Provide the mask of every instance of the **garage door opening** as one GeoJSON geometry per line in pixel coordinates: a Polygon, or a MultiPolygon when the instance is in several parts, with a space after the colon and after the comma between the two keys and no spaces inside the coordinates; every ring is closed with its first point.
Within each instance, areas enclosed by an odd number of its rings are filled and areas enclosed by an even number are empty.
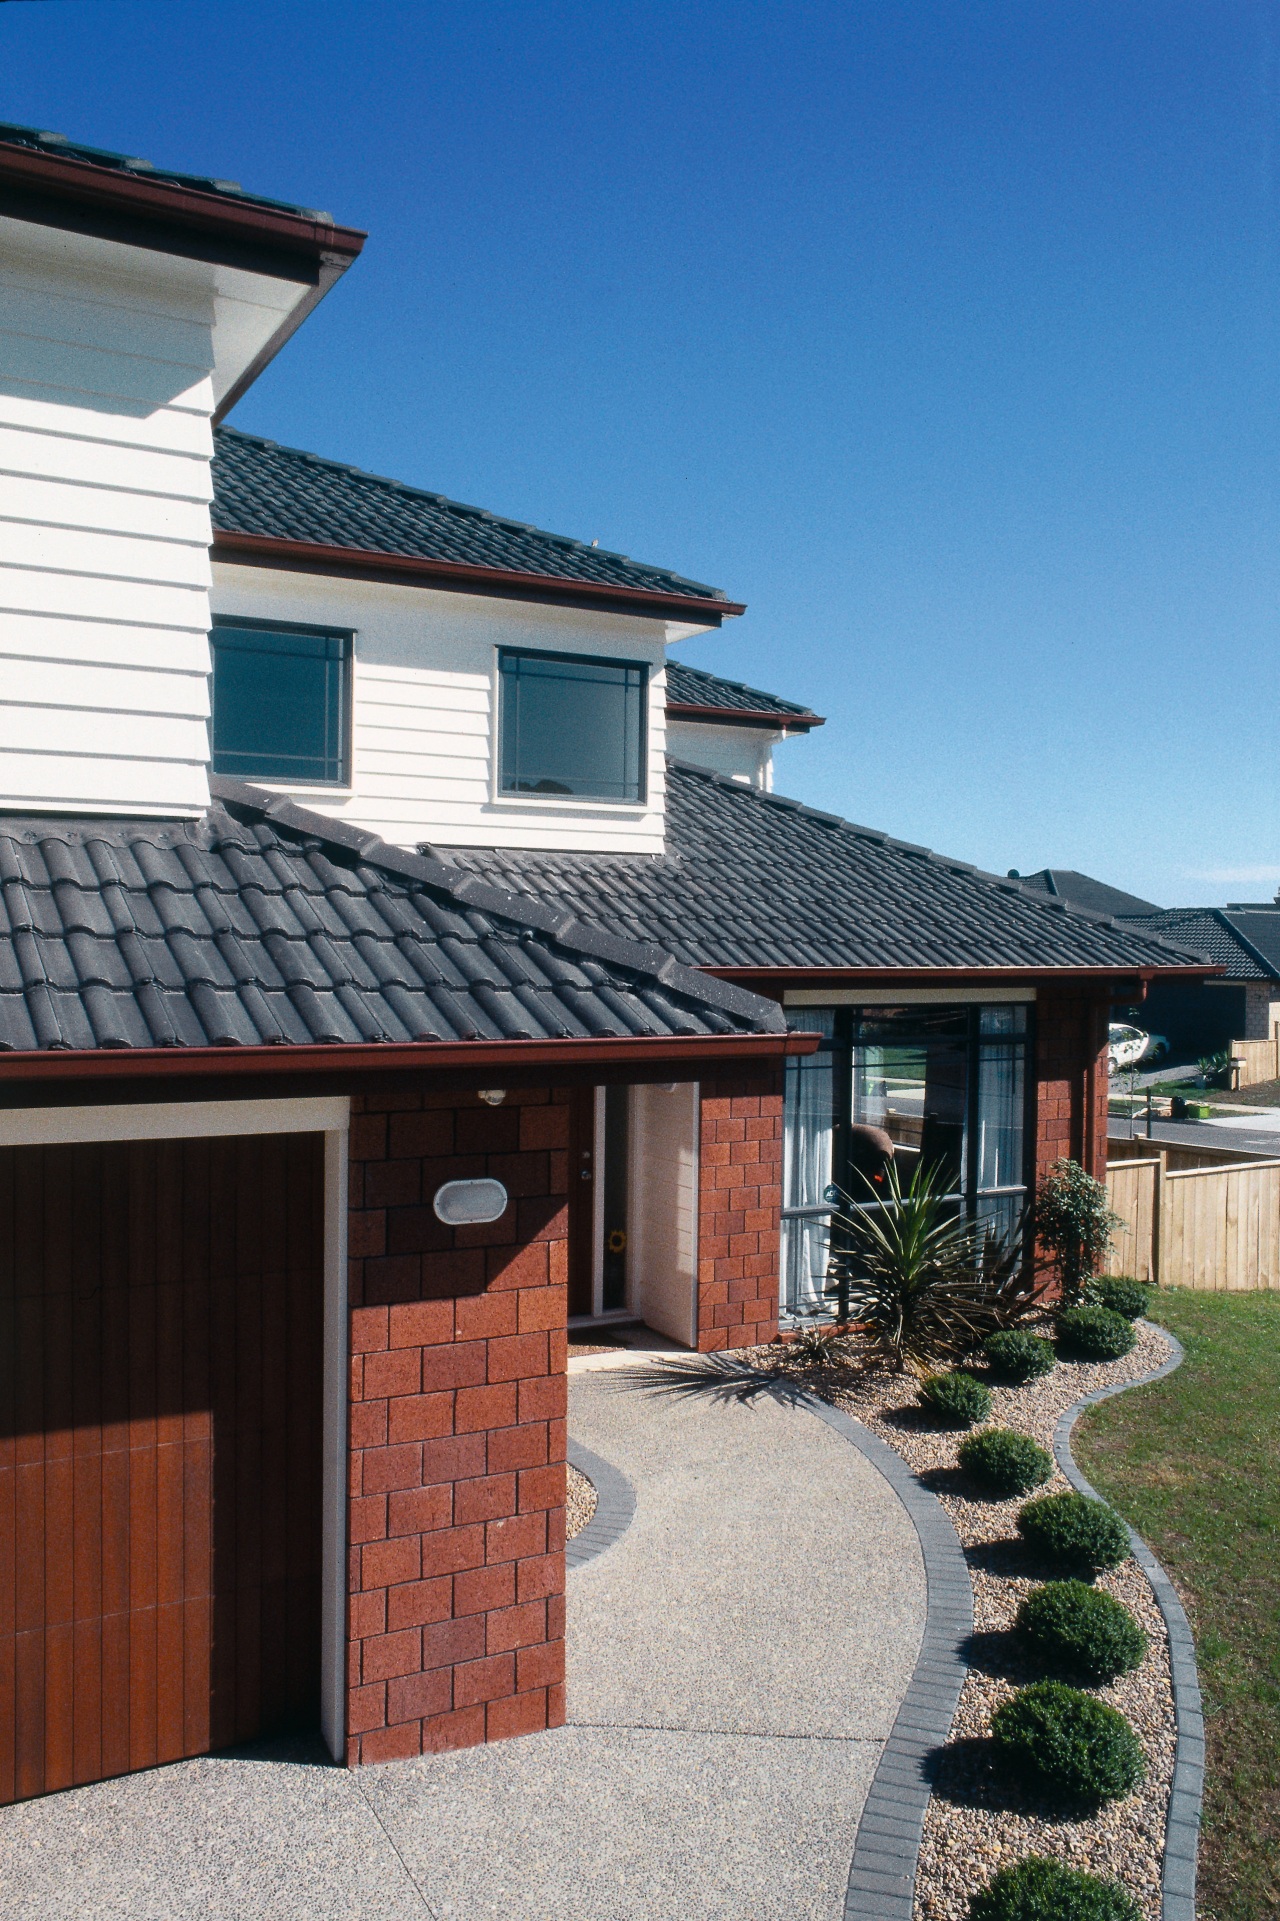
{"type": "Polygon", "coordinates": [[[311,1133],[0,1148],[0,1801],[17,1800],[292,1729],[320,1726],[322,1406],[324,1301],[324,1135],[311,1133]]]}

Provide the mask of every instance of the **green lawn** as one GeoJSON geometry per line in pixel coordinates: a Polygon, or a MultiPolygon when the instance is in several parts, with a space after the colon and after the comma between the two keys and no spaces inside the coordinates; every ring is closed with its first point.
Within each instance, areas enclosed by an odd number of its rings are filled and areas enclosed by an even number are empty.
{"type": "Polygon", "coordinates": [[[1156,1385],[1114,1398],[1084,1416],[1072,1445],[1084,1471],[1142,1533],[1176,1583],[1192,1618],[1205,1703],[1208,1743],[1208,1778],[1198,1904],[1203,1921],[1275,1921],[1280,1914],[1280,1293],[1221,1295],[1172,1290],[1156,1295],[1151,1315],[1178,1335],[1188,1352],[1183,1368],[1156,1385]]]}

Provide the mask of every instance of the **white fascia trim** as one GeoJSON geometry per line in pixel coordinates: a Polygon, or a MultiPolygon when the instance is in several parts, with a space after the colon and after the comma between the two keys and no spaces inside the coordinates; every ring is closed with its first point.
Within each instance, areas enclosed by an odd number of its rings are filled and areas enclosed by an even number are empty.
{"type": "Polygon", "coordinates": [[[1036,1002],[1036,988],[1023,986],[1004,987],[908,988],[870,988],[790,989],[784,991],[784,1004],[798,1006],[876,1005],[931,1005],[992,1003],[1003,1004],[1036,1002]]]}
{"type": "Polygon", "coordinates": [[[321,1726],[323,1739],[334,1762],[345,1763],[345,1717],[347,1697],[348,1485],[349,1310],[347,1261],[349,1104],[348,1100],[297,1104],[344,1109],[341,1127],[325,1128],[324,1221],[325,1268],[324,1272],[321,1593],[321,1726]]]}
{"type": "Polygon", "coordinates": [[[314,1099],[167,1103],[0,1110],[0,1146],[53,1145],[85,1142],[193,1138],[232,1135],[344,1131],[348,1128],[350,1103],[346,1096],[314,1099]]]}

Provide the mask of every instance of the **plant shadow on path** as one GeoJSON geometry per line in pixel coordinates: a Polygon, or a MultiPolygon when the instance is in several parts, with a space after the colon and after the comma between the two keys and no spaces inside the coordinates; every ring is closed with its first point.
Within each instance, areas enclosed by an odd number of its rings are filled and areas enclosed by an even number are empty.
{"type": "Polygon", "coordinates": [[[656,1360],[640,1366],[612,1368],[601,1376],[617,1392],[644,1392],[679,1399],[703,1399],[725,1405],[751,1405],[763,1399],[799,1404],[818,1386],[818,1381],[808,1382],[781,1368],[756,1368],[712,1354],[656,1360]]]}

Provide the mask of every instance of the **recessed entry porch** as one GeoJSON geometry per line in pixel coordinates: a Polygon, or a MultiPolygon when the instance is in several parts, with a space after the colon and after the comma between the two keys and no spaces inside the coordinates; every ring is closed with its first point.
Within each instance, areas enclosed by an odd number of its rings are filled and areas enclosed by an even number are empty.
{"type": "Polygon", "coordinates": [[[572,1343],[604,1338],[626,1342],[645,1328],[685,1348],[698,1345],[698,1247],[701,1093],[698,1081],[579,1088],[572,1104],[569,1179],[569,1336],[572,1343]]]}

